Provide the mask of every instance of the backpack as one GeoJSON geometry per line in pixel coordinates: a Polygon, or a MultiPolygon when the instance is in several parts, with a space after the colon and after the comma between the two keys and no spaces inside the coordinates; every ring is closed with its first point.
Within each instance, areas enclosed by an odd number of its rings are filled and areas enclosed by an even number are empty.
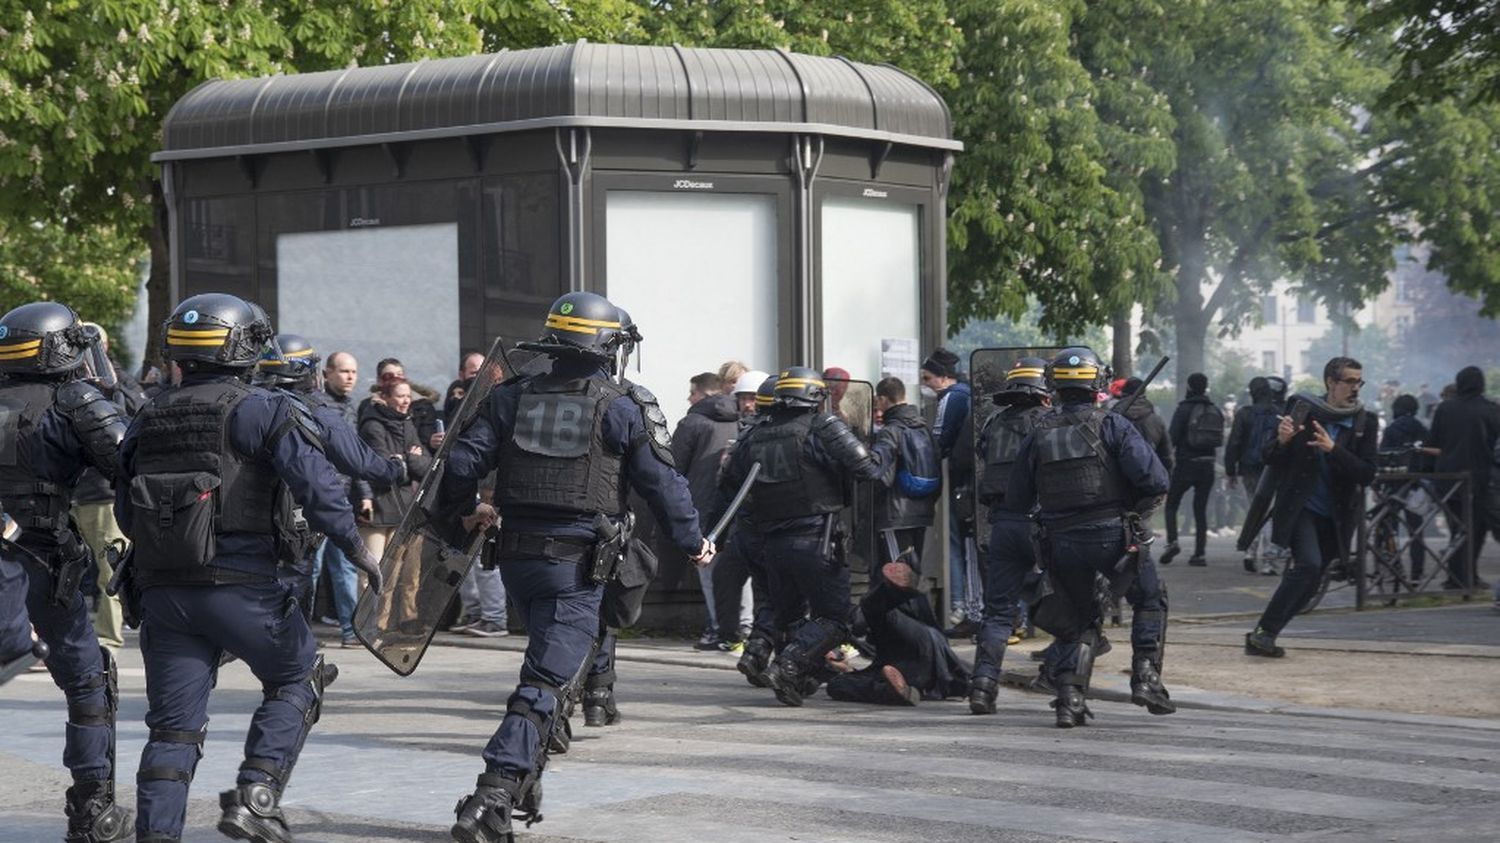
{"type": "Polygon", "coordinates": [[[935,498],[941,490],[942,480],[941,464],[935,437],[927,427],[919,425],[902,428],[898,437],[900,460],[895,487],[902,496],[922,500],[935,498]]]}
{"type": "Polygon", "coordinates": [[[1195,450],[1213,451],[1224,444],[1224,417],[1221,409],[1210,402],[1195,403],[1188,419],[1186,445],[1195,450]]]}
{"type": "Polygon", "coordinates": [[[1262,406],[1251,406],[1250,411],[1250,418],[1247,432],[1240,456],[1242,471],[1247,474],[1254,474],[1264,467],[1264,451],[1269,442],[1276,437],[1279,423],[1278,409],[1273,403],[1262,406]]]}

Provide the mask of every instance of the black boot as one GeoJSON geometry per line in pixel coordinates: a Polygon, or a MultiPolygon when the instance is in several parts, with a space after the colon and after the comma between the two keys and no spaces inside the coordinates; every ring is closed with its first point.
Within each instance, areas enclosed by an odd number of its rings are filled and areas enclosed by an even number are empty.
{"type": "Polygon", "coordinates": [[[1087,706],[1082,688],[1075,685],[1059,685],[1057,698],[1050,704],[1056,709],[1056,727],[1061,728],[1070,728],[1086,725],[1086,720],[1094,717],[1087,706]]]}
{"type": "Polygon", "coordinates": [[[1181,551],[1179,544],[1175,541],[1169,541],[1166,546],[1160,558],[1157,560],[1159,565],[1169,565],[1173,560],[1181,551]]]}
{"type": "Polygon", "coordinates": [[[763,638],[753,637],[746,641],[744,651],[737,662],[737,668],[752,686],[763,688],[771,687],[770,679],[767,675],[767,670],[771,660],[772,648],[771,643],[763,638]]]}
{"type": "Polygon", "coordinates": [[[130,811],[116,804],[114,797],[114,789],[112,780],[78,781],[67,790],[65,812],[68,819],[68,830],[64,839],[70,843],[101,843],[126,839],[133,833],[130,811]]]}
{"type": "Polygon", "coordinates": [[[971,686],[969,696],[969,708],[972,714],[994,714],[997,708],[996,701],[998,690],[998,684],[996,680],[988,677],[976,677],[971,680],[971,686]]]}
{"type": "Polygon", "coordinates": [[[1253,631],[1246,634],[1245,639],[1244,650],[1247,655],[1274,658],[1279,658],[1285,656],[1285,650],[1275,643],[1276,636],[1267,632],[1262,627],[1258,627],[1253,631]]]}
{"type": "Polygon", "coordinates": [[[778,701],[787,706],[799,707],[803,704],[804,690],[807,686],[806,678],[792,659],[785,652],[770,667],[765,674],[778,701]]]}
{"type": "Polygon", "coordinates": [[[256,843],[290,843],[293,839],[283,813],[279,807],[279,794],[267,783],[256,782],[238,785],[235,789],[220,792],[220,802],[223,813],[217,827],[220,832],[231,839],[252,841],[256,843]]]}
{"type": "Polygon", "coordinates": [[[597,727],[617,725],[620,721],[621,717],[613,696],[612,688],[608,687],[588,689],[584,694],[583,703],[585,725],[589,727],[597,727]]]}
{"type": "Polygon", "coordinates": [[[478,777],[474,793],[459,800],[455,809],[457,819],[450,831],[451,836],[460,843],[511,843],[514,839],[512,827],[512,809],[517,803],[522,782],[511,777],[495,774],[483,774],[478,777]]]}
{"type": "Polygon", "coordinates": [[[1131,683],[1131,701],[1138,706],[1144,706],[1152,715],[1165,715],[1175,713],[1176,708],[1161,680],[1159,668],[1149,657],[1141,656],[1133,660],[1131,683]]]}

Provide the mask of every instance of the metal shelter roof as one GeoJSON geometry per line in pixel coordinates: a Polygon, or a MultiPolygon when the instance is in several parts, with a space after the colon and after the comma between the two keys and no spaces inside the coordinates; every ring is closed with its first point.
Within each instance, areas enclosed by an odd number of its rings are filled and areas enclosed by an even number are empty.
{"type": "Polygon", "coordinates": [[[923,82],[894,67],[772,50],[744,50],[612,45],[582,43],[404,64],[203,83],[176,103],[164,122],[164,150],[153,157],[161,161],[403,141],[540,128],[578,126],[715,131],[800,132],[860,138],[941,149],[961,149],[952,136],[949,111],[940,96],[923,82]]]}

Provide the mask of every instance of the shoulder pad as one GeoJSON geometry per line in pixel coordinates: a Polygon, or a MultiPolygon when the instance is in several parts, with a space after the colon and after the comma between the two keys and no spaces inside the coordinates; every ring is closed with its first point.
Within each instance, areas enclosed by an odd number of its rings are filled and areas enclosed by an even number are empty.
{"type": "Polygon", "coordinates": [[[68,412],[81,408],[95,401],[109,401],[95,385],[83,380],[73,380],[62,385],[56,390],[55,400],[61,409],[68,412]]]}
{"type": "Polygon", "coordinates": [[[666,465],[675,469],[675,462],[671,450],[671,438],[667,428],[667,421],[654,395],[644,386],[631,383],[628,389],[628,396],[640,407],[646,431],[653,453],[666,465]]]}

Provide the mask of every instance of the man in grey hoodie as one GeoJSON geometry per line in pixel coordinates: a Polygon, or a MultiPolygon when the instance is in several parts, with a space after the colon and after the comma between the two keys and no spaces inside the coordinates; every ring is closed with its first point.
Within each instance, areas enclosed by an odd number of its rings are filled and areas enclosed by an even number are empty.
{"type": "MultiPolygon", "coordinates": [[[[717,493],[717,478],[722,456],[735,437],[739,419],[735,396],[723,393],[723,384],[717,374],[705,372],[690,379],[689,410],[672,435],[672,451],[677,470],[687,479],[694,504],[703,519],[712,510],[717,493]]],[[[695,647],[699,649],[716,649],[719,643],[719,626],[715,606],[712,574],[714,563],[697,569],[707,611],[708,623],[695,647]]],[[[699,527],[705,532],[713,526],[703,522],[699,527]]]]}

